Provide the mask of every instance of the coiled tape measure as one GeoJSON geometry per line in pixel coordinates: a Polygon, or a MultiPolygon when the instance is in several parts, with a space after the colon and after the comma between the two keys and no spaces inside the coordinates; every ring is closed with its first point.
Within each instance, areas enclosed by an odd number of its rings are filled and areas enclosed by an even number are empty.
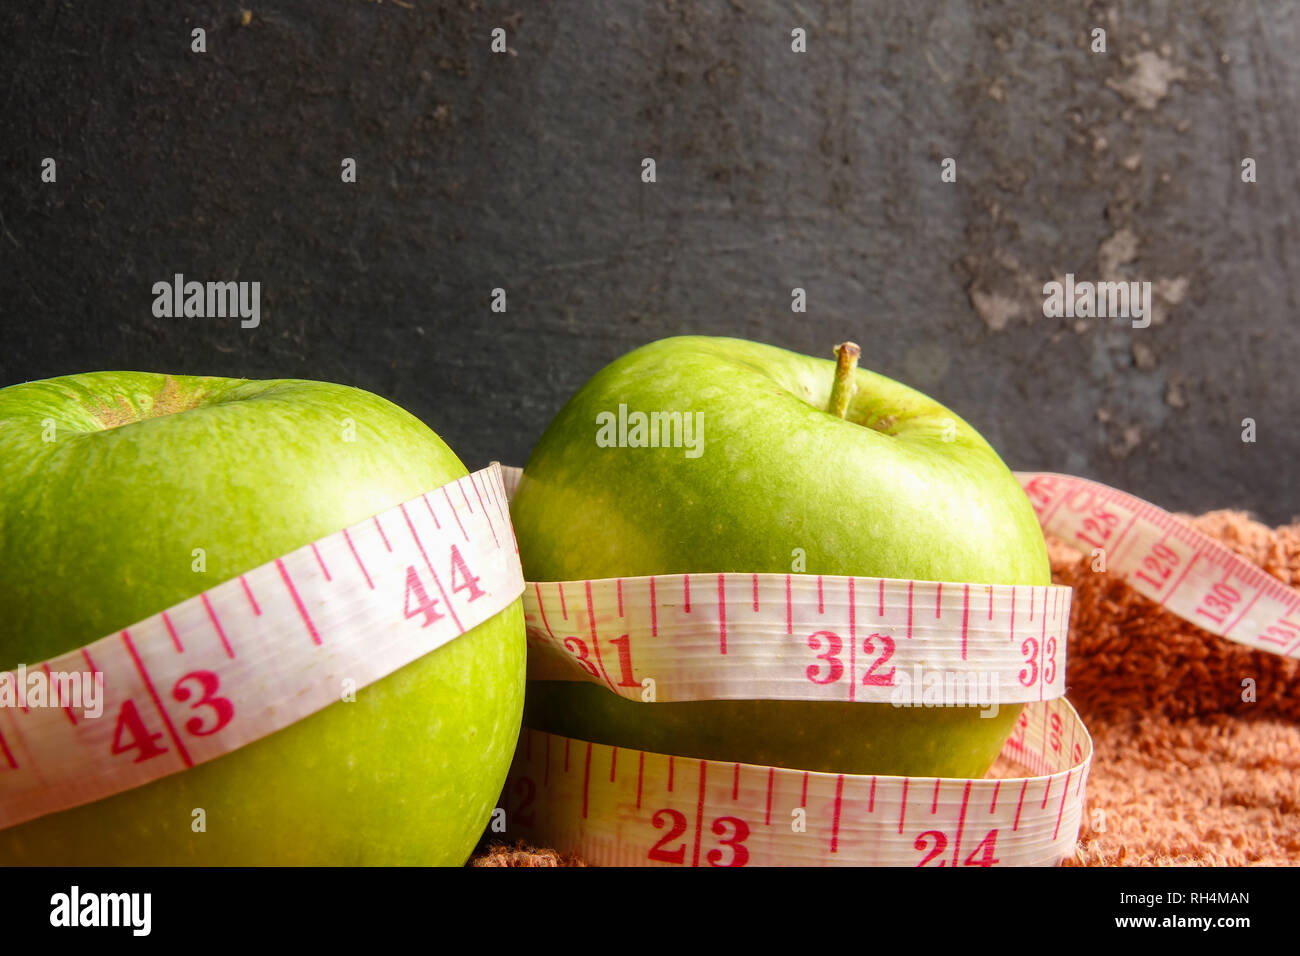
{"type": "MultiPolygon", "coordinates": [[[[1087,731],[1062,694],[1070,591],[1057,587],[1010,587],[862,578],[726,574],[528,584],[523,581],[507,503],[520,473],[495,464],[305,546],[110,636],[27,670],[54,674],[89,673],[104,680],[103,719],[89,719],[72,705],[0,707],[0,829],[129,789],[230,752],[337,701],[345,681],[360,689],[494,616],[523,594],[530,640],[530,677],[593,680],[624,696],[639,698],[644,676],[654,676],[658,701],[767,697],[860,701],[891,700],[890,676],[910,667],[994,675],[1000,703],[1027,704],[1002,754],[1028,772],[1014,779],[966,780],[828,774],[658,755],[523,730],[505,794],[510,832],[602,863],[706,865],[805,864],[993,865],[1057,862],[1075,846],[1092,750],[1087,731]],[[794,810],[804,811],[806,832],[791,831],[794,810]]],[[[1158,508],[1104,486],[1062,475],[1018,475],[1045,529],[1086,550],[1105,549],[1110,568],[1147,596],[1212,632],[1271,652],[1300,657],[1300,595],[1158,508]]],[[[0,677],[24,686],[14,670],[0,677]]]]}
{"type": "MultiPolygon", "coordinates": [[[[1064,695],[1069,588],[973,585],[888,579],[761,574],[694,574],[529,584],[524,594],[531,679],[591,680],[628,699],[640,699],[644,678],[652,678],[658,701],[759,698],[891,701],[900,672],[990,673],[997,682],[999,703],[1026,703],[1002,755],[1027,773],[1011,779],[959,779],[833,774],[696,759],[631,750],[525,729],[506,786],[508,833],[604,865],[1052,865],[1070,855],[1076,845],[1092,752],[1092,739],[1064,695]]],[[[1300,595],[1165,511],[1098,483],[1056,474],[1017,474],[1044,529],[1088,552],[1105,551],[1108,567],[1145,595],[1210,632],[1277,654],[1300,656],[1300,595]]],[[[521,472],[505,470],[508,493],[512,496],[521,472]]]]}
{"type": "MultiPolygon", "coordinates": [[[[282,728],[341,699],[344,688],[360,689],[457,637],[510,606],[525,587],[499,465],[495,464],[309,544],[85,647],[25,670],[103,677],[103,715],[95,720],[59,699],[43,706],[0,706],[0,830],[45,814],[97,800],[213,759],[282,728]]],[[[17,670],[7,674],[20,687],[17,670]]]]}

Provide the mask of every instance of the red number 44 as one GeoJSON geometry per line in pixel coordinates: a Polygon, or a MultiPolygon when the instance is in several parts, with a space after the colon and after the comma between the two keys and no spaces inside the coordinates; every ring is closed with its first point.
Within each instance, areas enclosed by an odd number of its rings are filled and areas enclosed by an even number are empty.
{"type": "MultiPolygon", "coordinates": [[[[403,615],[407,620],[423,615],[425,620],[420,627],[427,627],[446,615],[438,609],[441,597],[431,597],[415,567],[411,564],[406,571],[403,615]]],[[[474,601],[486,593],[478,584],[480,577],[472,573],[457,547],[453,545],[451,549],[450,581],[452,594],[469,591],[468,601],[474,601]]],[[[442,590],[435,575],[433,580],[437,589],[442,590]]]]}

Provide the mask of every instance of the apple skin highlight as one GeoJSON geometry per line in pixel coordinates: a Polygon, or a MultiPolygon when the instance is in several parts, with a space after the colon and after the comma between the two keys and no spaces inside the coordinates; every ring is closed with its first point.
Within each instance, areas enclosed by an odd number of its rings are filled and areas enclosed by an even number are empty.
{"type": "MultiPolygon", "coordinates": [[[[657,574],[720,572],[855,575],[974,583],[1045,585],[1051,582],[1045,541],[1033,510],[1015,477],[983,438],[955,413],[905,385],[861,368],[852,371],[853,388],[843,390],[844,418],[829,412],[837,362],[737,339],[688,336],[662,340],[630,352],[596,374],[559,412],[533,450],[513,501],[512,515],[527,580],[550,581],[657,574]],[[707,438],[701,455],[689,459],[676,448],[599,447],[593,438],[597,416],[622,404],[631,409],[703,414],[707,438]]],[[[642,704],[582,682],[529,682],[527,725],[611,745],[696,757],[844,773],[982,777],[997,756],[1022,708],[1003,705],[995,718],[981,718],[977,707],[895,708],[891,704],[790,701],[712,701],[642,704]]]]}
{"type": "MultiPolygon", "coordinates": [[[[296,380],[258,381],[110,371],[0,388],[0,668],[38,662],[87,644],[272,559],[468,473],[434,431],[397,406],[359,388],[296,380]],[[195,548],[203,548],[205,571],[195,572],[195,548]]],[[[494,808],[518,736],[525,656],[522,604],[517,601],[494,618],[343,701],[223,757],[115,796],[0,831],[0,864],[133,865],[463,864],[494,808]],[[194,832],[195,809],[203,810],[207,832],[194,832]]]]}

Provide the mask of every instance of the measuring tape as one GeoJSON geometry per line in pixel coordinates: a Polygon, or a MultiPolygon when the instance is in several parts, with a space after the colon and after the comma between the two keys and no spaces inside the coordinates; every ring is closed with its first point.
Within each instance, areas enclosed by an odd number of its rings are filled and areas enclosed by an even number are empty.
{"type": "MultiPolygon", "coordinates": [[[[524,731],[503,795],[511,834],[606,865],[1052,865],[1074,852],[1092,751],[1091,738],[1064,694],[1064,655],[1069,622],[1069,588],[975,585],[868,578],[759,574],[694,574],[529,584],[525,594],[530,679],[591,680],[628,699],[667,701],[715,699],[800,699],[898,702],[901,677],[910,674],[990,675],[1001,703],[1027,702],[1001,755],[1028,773],[1009,779],[959,779],[833,774],[697,759],[619,748],[532,730],[524,731]]],[[[1061,475],[1019,474],[1044,528],[1085,550],[1105,550],[1108,568],[1184,617],[1216,633],[1275,652],[1295,654],[1300,644],[1299,595],[1160,509],[1101,485],[1061,475]]],[[[506,487],[512,496],[521,472],[505,470],[506,487]]]]}
{"type": "MultiPolygon", "coordinates": [[[[51,706],[0,706],[0,830],[45,814],[97,800],[208,761],[283,728],[380,679],[491,618],[517,600],[525,588],[499,464],[492,465],[298,549],[87,646],[25,670],[30,674],[103,676],[103,716],[94,718],[56,698],[51,706]]],[[[27,686],[10,670],[12,686],[27,686]]]]}
{"type": "Polygon", "coordinates": [[[576,674],[628,699],[641,700],[652,685],[654,701],[757,699],[896,702],[904,685],[919,692],[927,674],[952,679],[954,686],[978,687],[997,704],[1011,704],[1059,698],[1065,691],[1064,640],[1069,620],[1070,588],[979,585],[858,577],[726,573],[674,575],[528,584],[524,615],[530,638],[529,678],[571,680],[576,674]]]}
{"type": "Polygon", "coordinates": [[[1147,502],[1099,483],[1064,475],[1045,473],[1017,473],[1043,528],[1083,552],[1105,557],[1104,569],[1121,576],[1134,590],[1180,617],[1209,632],[1254,648],[1290,657],[1300,657],[1300,594],[1175,516],[1147,502]]]}

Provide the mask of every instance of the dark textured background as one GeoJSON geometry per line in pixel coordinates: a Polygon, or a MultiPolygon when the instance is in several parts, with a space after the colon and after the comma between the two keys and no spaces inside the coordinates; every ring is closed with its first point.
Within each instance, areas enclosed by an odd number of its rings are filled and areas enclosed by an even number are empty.
{"type": "Polygon", "coordinates": [[[1300,8],[1296,3],[768,2],[483,3],[249,0],[247,25],[237,3],[27,2],[0,6],[0,384],[100,368],[339,380],[378,392],[422,416],[474,467],[494,457],[520,464],[551,415],[590,374],[627,349],[670,333],[735,334],[822,355],[844,337],[862,342],[865,365],[927,391],[974,423],[1015,468],[1061,470],[1103,480],[1177,510],[1240,506],[1278,523],[1300,512],[1293,477],[1300,450],[1295,377],[1300,358],[1293,265],[1300,254],[1300,8]],[[1161,294],[1158,323],[1143,331],[1115,322],[1043,319],[1041,285],[1066,273],[1151,280],[1161,294]],[[151,285],[178,272],[199,280],[261,280],[263,326],[246,332],[232,319],[154,319],[151,285]],[[507,28],[512,54],[489,52],[492,27],[507,28]],[[790,53],[791,27],[809,30],[809,53],[790,53]],[[1107,28],[1108,53],[1087,51],[1092,26],[1107,28]],[[808,289],[808,314],[791,314],[791,287],[808,289]],[[39,182],[42,157],[58,159],[58,184],[39,182]],[[357,158],[359,182],[340,183],[341,157],[357,158]],[[939,182],[942,157],[958,159],[958,183],[939,182]],[[1241,157],[1257,159],[1259,183],[1240,182],[1241,157]],[[190,53],[192,27],[208,29],[208,53],[190,53]],[[490,289],[507,288],[509,312],[490,312],[490,289]],[[658,183],[639,181],[644,156],[657,159],[658,183]],[[1240,421],[1257,420],[1259,443],[1242,444],[1240,421]]]}

